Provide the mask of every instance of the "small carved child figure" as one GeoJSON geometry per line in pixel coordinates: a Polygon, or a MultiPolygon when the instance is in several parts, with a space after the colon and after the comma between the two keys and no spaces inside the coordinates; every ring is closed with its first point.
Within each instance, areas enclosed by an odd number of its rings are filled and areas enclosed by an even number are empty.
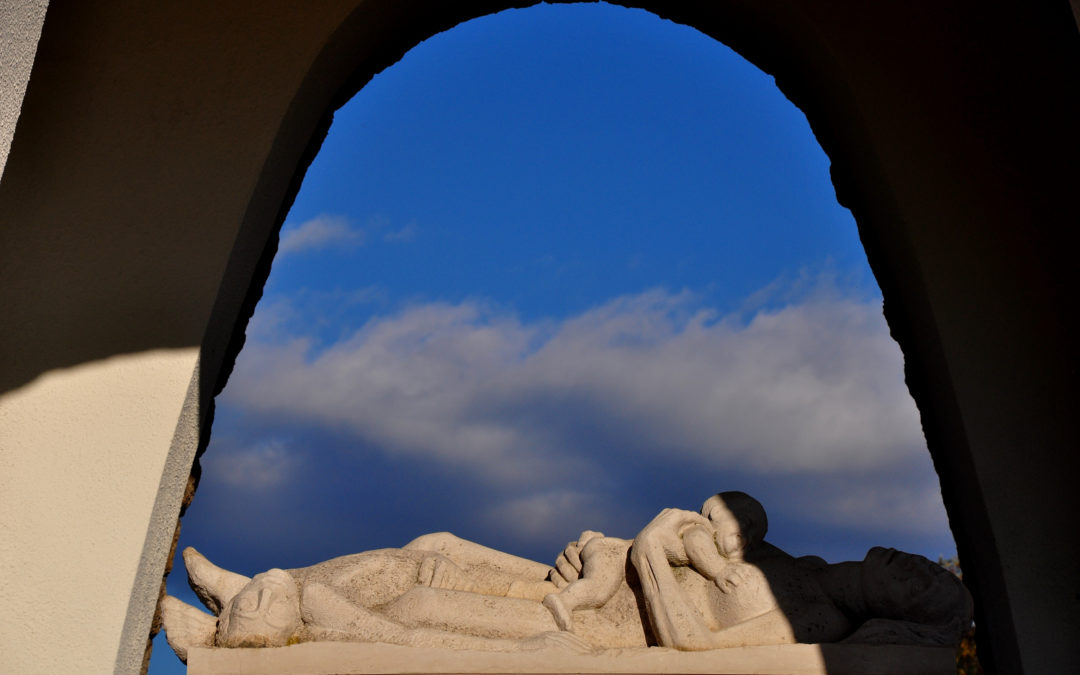
{"type": "Polygon", "coordinates": [[[714,582],[720,590],[726,592],[737,576],[729,574],[731,566],[747,564],[742,562],[746,553],[756,547],[763,541],[768,525],[764,509],[757,500],[742,492],[730,491],[711,496],[702,506],[700,513],[709,520],[709,525],[691,525],[680,534],[688,561],[697,571],[714,582]]]}
{"type": "Polygon", "coordinates": [[[603,606],[617,591],[626,578],[627,553],[633,540],[608,537],[599,532],[585,531],[577,543],[577,549],[580,565],[576,567],[571,559],[574,545],[569,545],[556,563],[556,571],[552,572],[550,579],[557,585],[566,584],[565,577],[573,577],[578,567],[580,574],[557,592],[546,594],[541,603],[549,609],[560,630],[573,631],[572,611],[581,608],[597,608],[603,606]]]}
{"type": "MultiPolygon", "coordinates": [[[[766,514],[760,503],[745,493],[732,491],[718,494],[705,501],[700,512],[709,521],[688,526],[680,532],[682,550],[676,553],[673,563],[688,564],[716,584],[721,591],[727,592],[739,576],[729,574],[732,565],[743,565],[744,553],[761,542],[767,530],[766,514]]],[[[604,536],[599,532],[586,531],[577,543],[581,566],[576,565],[563,554],[556,565],[560,579],[554,572],[551,578],[556,584],[580,569],[580,575],[558,592],[546,595],[542,601],[552,614],[556,623],[562,630],[571,631],[573,627],[572,612],[577,609],[602,607],[612,597],[626,578],[627,553],[633,541],[604,536]]]]}

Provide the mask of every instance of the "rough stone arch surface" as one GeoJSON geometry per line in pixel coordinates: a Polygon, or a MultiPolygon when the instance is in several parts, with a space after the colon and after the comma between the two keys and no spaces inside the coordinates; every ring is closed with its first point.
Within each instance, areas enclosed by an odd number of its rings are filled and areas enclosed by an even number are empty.
{"type": "MultiPolygon", "coordinates": [[[[336,109],[372,77],[421,41],[470,18],[530,3],[416,0],[330,0],[314,5],[279,0],[140,4],[106,0],[97,3],[51,2],[25,94],[3,82],[5,101],[22,101],[0,188],[0,301],[6,324],[0,335],[0,450],[5,618],[0,626],[0,668],[17,672],[79,669],[137,671],[141,664],[181,504],[194,488],[188,474],[209,433],[213,399],[228,377],[276,248],[276,234],[336,109]]],[[[852,210],[885,301],[886,318],[905,355],[907,382],[919,407],[968,584],[976,596],[980,655],[989,672],[1065,672],[1080,660],[1080,545],[1075,534],[1077,451],[1074,261],[1080,113],[1080,37],[1068,5],[1061,3],[888,3],[731,0],[711,3],[674,1],[625,3],[694,27],[728,45],[768,73],[801,110],[830,158],[838,199],[852,210]]],[[[31,38],[4,34],[0,48],[31,38]]]]}

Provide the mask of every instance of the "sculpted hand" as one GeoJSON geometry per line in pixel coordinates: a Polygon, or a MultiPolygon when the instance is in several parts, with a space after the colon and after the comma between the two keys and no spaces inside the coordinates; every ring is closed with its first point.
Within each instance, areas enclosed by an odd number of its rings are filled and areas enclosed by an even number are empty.
{"type": "Polygon", "coordinates": [[[749,568],[745,565],[741,564],[733,564],[725,567],[722,573],[714,579],[714,583],[721,592],[726,594],[751,581],[751,576],[749,568]]]}
{"type": "Polygon", "coordinates": [[[587,531],[582,532],[577,542],[569,542],[555,562],[555,569],[549,574],[549,579],[559,589],[580,578],[583,565],[580,556],[581,551],[591,539],[604,536],[601,532],[587,531]]]}
{"type": "Polygon", "coordinates": [[[635,538],[634,549],[638,549],[641,556],[648,551],[662,550],[669,561],[684,564],[688,562],[685,548],[681,540],[682,533],[690,526],[697,525],[710,526],[709,521],[698,513],[680,509],[668,508],[660,512],[635,538]]]}
{"type": "Polygon", "coordinates": [[[440,555],[432,555],[423,559],[418,571],[417,580],[419,584],[441,589],[472,592],[476,590],[476,586],[466,573],[449,559],[440,555]]]}

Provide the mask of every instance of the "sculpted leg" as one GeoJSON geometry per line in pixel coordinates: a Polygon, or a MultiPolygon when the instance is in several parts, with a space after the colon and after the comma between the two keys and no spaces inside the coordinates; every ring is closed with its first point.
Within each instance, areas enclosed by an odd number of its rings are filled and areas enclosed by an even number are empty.
{"type": "MultiPolygon", "coordinates": [[[[502,651],[525,651],[550,647],[581,653],[591,652],[591,646],[574,637],[534,630],[537,626],[517,622],[510,631],[505,616],[498,612],[491,612],[490,599],[474,601],[483,597],[475,594],[419,587],[389,606],[386,617],[349,601],[322,584],[312,584],[305,589],[301,609],[308,634],[306,639],[375,642],[420,647],[440,647],[463,650],[502,651]],[[457,617],[463,614],[482,619],[486,615],[489,626],[500,626],[501,630],[488,630],[493,636],[477,635],[473,627],[457,625],[461,622],[439,620],[440,610],[449,617],[457,617]],[[455,600],[469,605],[453,607],[455,600]]],[[[545,626],[548,632],[554,627],[549,624],[545,626]]]]}
{"type": "Polygon", "coordinates": [[[706,524],[700,515],[676,509],[665,509],[636,537],[630,550],[630,558],[638,574],[653,632],[660,645],[688,651],[696,651],[715,648],[713,635],[696,609],[683,592],[672,571],[670,560],[686,556],[679,534],[690,525],[706,524]]]}
{"type": "Polygon", "coordinates": [[[421,536],[407,544],[403,549],[414,551],[424,551],[438,553],[448,558],[465,571],[474,584],[476,592],[490,595],[507,596],[513,582],[541,582],[546,579],[551,567],[462,539],[448,532],[441,532],[421,536]]]}
{"type": "Polygon", "coordinates": [[[205,606],[216,615],[220,614],[226,603],[251,581],[251,578],[228,571],[213,564],[193,547],[188,547],[182,552],[190,586],[205,606]]]}
{"type": "Polygon", "coordinates": [[[546,632],[555,631],[557,627],[548,612],[538,603],[522,599],[486,596],[473,593],[423,587],[417,587],[382,608],[386,617],[405,626],[430,628],[452,633],[494,638],[519,639],[546,632]]]}

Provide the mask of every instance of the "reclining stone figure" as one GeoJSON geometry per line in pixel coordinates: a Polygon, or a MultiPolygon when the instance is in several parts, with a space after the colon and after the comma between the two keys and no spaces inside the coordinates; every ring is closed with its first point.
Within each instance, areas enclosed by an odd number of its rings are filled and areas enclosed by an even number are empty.
{"type": "Polygon", "coordinates": [[[763,540],[768,525],[761,504],[744,493],[726,492],[707,499],[701,513],[666,508],[630,542],[587,531],[563,550],[553,568],[442,533],[422,536],[400,549],[381,549],[337,558],[308,567],[290,570],[273,569],[250,578],[219,568],[190,547],[183,553],[191,586],[213,616],[167,595],[162,607],[167,640],[183,661],[190,647],[280,646],[307,641],[353,641],[491,651],[517,651],[553,647],[582,653],[600,649],[658,646],[688,650],[771,644],[845,642],[955,646],[972,619],[972,599],[959,579],[922,556],[881,548],[870,549],[863,561],[830,564],[814,556],[795,558],[763,540]]]}

